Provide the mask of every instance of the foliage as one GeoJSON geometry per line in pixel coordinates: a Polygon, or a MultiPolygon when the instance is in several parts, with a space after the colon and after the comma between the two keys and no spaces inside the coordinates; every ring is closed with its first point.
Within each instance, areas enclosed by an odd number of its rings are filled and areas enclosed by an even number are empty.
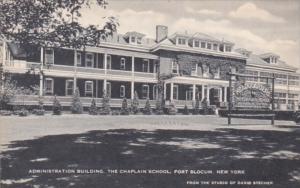
{"type": "Polygon", "coordinates": [[[185,105],[183,111],[184,116],[185,115],[189,115],[189,110],[186,104],[185,105]]]}
{"type": "Polygon", "coordinates": [[[18,115],[23,117],[28,116],[28,111],[24,106],[19,112],[18,110],[18,115]]]}
{"type": "Polygon", "coordinates": [[[18,89],[16,85],[16,81],[13,81],[9,78],[11,77],[5,77],[7,78],[1,81],[0,96],[0,109],[6,109],[9,102],[14,98],[18,91],[18,89]]]}
{"type": "Polygon", "coordinates": [[[200,101],[198,93],[196,96],[195,106],[194,104],[193,114],[195,115],[199,114],[200,108],[200,101]]]}
{"type": "Polygon", "coordinates": [[[152,111],[149,99],[147,99],[145,105],[144,110],[143,108],[143,113],[146,115],[151,115],[152,113],[152,111]]]}
{"type": "Polygon", "coordinates": [[[96,100],[93,98],[91,102],[91,105],[89,109],[89,114],[92,115],[97,115],[98,114],[98,110],[96,104],[96,100]]]}
{"type": "Polygon", "coordinates": [[[122,102],[122,106],[120,112],[121,115],[129,115],[129,110],[127,100],[125,97],[122,102]]]}
{"type": "Polygon", "coordinates": [[[59,101],[56,97],[56,95],[54,96],[53,105],[53,115],[61,115],[61,111],[62,109],[61,105],[59,101]]]}
{"type": "Polygon", "coordinates": [[[71,107],[71,112],[74,114],[82,114],[83,112],[83,108],[82,104],[80,100],[80,95],[79,90],[77,87],[73,95],[71,107]]]}
{"type": "Polygon", "coordinates": [[[206,97],[201,101],[201,105],[203,110],[203,114],[206,115],[207,115],[209,111],[207,98],[206,97]]]}
{"type": "Polygon", "coordinates": [[[135,114],[139,113],[139,98],[137,92],[135,91],[133,100],[132,101],[131,106],[131,110],[133,114],[135,114]]]}
{"type": "Polygon", "coordinates": [[[36,115],[44,115],[45,114],[44,105],[43,98],[41,97],[40,96],[38,102],[39,106],[38,104],[38,109],[37,109],[34,111],[36,115]]]}
{"type": "Polygon", "coordinates": [[[103,115],[109,115],[111,113],[110,102],[110,98],[106,91],[103,91],[102,103],[102,107],[100,111],[100,114],[103,115]]]}
{"type": "Polygon", "coordinates": [[[295,112],[294,119],[297,124],[300,124],[300,111],[296,111],[298,112],[295,112]]]}
{"type": "Polygon", "coordinates": [[[12,112],[7,110],[0,110],[0,115],[4,116],[8,116],[12,115],[12,112]]]}
{"type": "MultiPolygon", "coordinates": [[[[93,4],[93,0],[17,0],[19,1],[11,0],[0,0],[0,7],[1,12],[0,17],[0,22],[1,28],[0,33],[4,34],[8,39],[13,40],[26,47],[31,46],[53,46],[77,48],[87,45],[97,45],[101,38],[105,38],[110,35],[115,31],[118,24],[117,20],[113,17],[108,17],[104,26],[95,25],[83,26],[78,19],[82,16],[80,11],[85,8],[89,8],[93,4]]],[[[96,0],[96,5],[105,8],[107,4],[106,0],[96,0]]],[[[96,20],[95,22],[100,22],[100,20],[96,20]]]]}
{"type": "Polygon", "coordinates": [[[177,109],[174,102],[170,102],[170,104],[168,108],[168,114],[171,115],[176,115],[177,111],[177,109]]]}

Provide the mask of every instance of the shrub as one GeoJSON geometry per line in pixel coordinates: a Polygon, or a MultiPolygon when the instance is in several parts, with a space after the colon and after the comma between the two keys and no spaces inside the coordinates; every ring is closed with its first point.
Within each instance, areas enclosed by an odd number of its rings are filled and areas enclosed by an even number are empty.
{"type": "Polygon", "coordinates": [[[98,110],[96,104],[96,100],[93,98],[91,102],[91,105],[89,109],[89,114],[92,115],[97,115],[98,114],[98,110]]]}
{"type": "Polygon", "coordinates": [[[297,124],[300,124],[300,111],[295,112],[295,116],[294,114],[295,118],[294,119],[297,124]]]}
{"type": "Polygon", "coordinates": [[[146,115],[151,115],[152,113],[152,109],[151,108],[149,99],[147,99],[146,102],[145,106],[143,110],[143,113],[146,115]]]}
{"type": "Polygon", "coordinates": [[[38,105],[38,109],[34,110],[34,113],[37,115],[44,115],[45,113],[43,99],[42,97],[39,97],[38,105]]]}
{"type": "Polygon", "coordinates": [[[74,114],[82,114],[83,112],[83,108],[82,104],[80,100],[80,95],[79,90],[77,87],[76,89],[73,96],[71,107],[71,112],[74,114]]]}
{"type": "Polygon", "coordinates": [[[56,97],[56,95],[54,96],[53,105],[53,115],[61,115],[61,112],[62,108],[60,103],[56,97]]]}
{"type": "Polygon", "coordinates": [[[171,115],[176,115],[177,111],[177,109],[174,103],[172,102],[171,102],[168,108],[168,114],[171,115]]]}
{"type": "Polygon", "coordinates": [[[0,115],[4,116],[8,116],[12,115],[12,112],[7,110],[0,110],[0,115]]]}
{"type": "Polygon", "coordinates": [[[188,105],[185,105],[183,111],[183,115],[189,115],[189,110],[187,106],[188,105]]]}
{"type": "Polygon", "coordinates": [[[200,110],[200,101],[198,95],[196,95],[196,99],[193,111],[194,116],[195,115],[199,114],[200,110]]]}
{"type": "Polygon", "coordinates": [[[28,116],[28,110],[27,109],[23,107],[20,111],[19,109],[18,115],[23,117],[28,116]]]}
{"type": "Polygon", "coordinates": [[[208,106],[208,102],[206,97],[202,100],[201,104],[204,116],[205,115],[207,115],[209,111],[208,106]]]}
{"type": "Polygon", "coordinates": [[[122,102],[122,106],[120,112],[121,115],[129,115],[129,111],[128,107],[127,100],[125,97],[122,102]]]}
{"type": "Polygon", "coordinates": [[[134,97],[131,104],[131,112],[134,114],[138,114],[139,112],[139,100],[137,92],[135,92],[134,95],[134,97]]]}
{"type": "Polygon", "coordinates": [[[102,106],[101,111],[100,109],[100,114],[103,115],[109,115],[111,112],[110,103],[110,99],[107,93],[105,92],[107,91],[103,91],[102,106]]]}
{"type": "Polygon", "coordinates": [[[117,110],[113,110],[112,113],[112,115],[117,116],[115,115],[120,115],[120,112],[117,110]]]}

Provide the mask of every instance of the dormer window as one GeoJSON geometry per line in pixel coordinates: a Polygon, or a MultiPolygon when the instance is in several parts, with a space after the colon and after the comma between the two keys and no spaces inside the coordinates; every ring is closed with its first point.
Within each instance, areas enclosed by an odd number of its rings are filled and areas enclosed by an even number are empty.
{"type": "Polygon", "coordinates": [[[211,43],[207,43],[207,49],[212,49],[212,44],[211,43]]]}
{"type": "Polygon", "coordinates": [[[200,42],[197,40],[195,40],[194,43],[194,47],[199,47],[200,46],[200,42]]]}
{"type": "Polygon", "coordinates": [[[226,45],[225,48],[225,52],[231,52],[232,48],[231,46],[226,45]]]}
{"type": "Polygon", "coordinates": [[[126,64],[125,58],[121,58],[120,61],[120,68],[121,70],[125,70],[126,66],[125,68],[126,64]]]}
{"type": "Polygon", "coordinates": [[[213,44],[213,50],[217,51],[218,49],[218,44],[213,44]]]}
{"type": "Polygon", "coordinates": [[[173,60],[172,63],[172,73],[177,74],[178,74],[179,70],[179,68],[177,60],[173,60]]]}
{"type": "Polygon", "coordinates": [[[181,45],[186,45],[186,39],[182,38],[178,38],[178,44],[181,45]]]}
{"type": "Polygon", "coordinates": [[[205,42],[201,42],[201,48],[206,48],[206,43],[205,42]]]}
{"type": "Polygon", "coordinates": [[[130,42],[132,43],[136,43],[136,37],[132,36],[130,38],[130,42]]]}
{"type": "Polygon", "coordinates": [[[137,37],[137,44],[142,44],[142,38],[141,37],[137,37]]]}

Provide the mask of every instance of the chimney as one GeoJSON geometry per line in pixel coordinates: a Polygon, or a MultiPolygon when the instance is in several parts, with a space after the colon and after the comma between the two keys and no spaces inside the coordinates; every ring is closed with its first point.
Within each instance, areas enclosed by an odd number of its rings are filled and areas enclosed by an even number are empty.
{"type": "Polygon", "coordinates": [[[168,37],[168,27],[166,26],[161,25],[157,25],[156,28],[156,42],[159,42],[163,40],[168,37]]]}

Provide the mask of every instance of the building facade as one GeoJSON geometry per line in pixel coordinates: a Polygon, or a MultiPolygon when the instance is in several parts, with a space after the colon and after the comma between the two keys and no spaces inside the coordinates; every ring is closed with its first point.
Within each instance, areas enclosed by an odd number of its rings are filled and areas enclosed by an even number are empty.
{"type": "MultiPolygon", "coordinates": [[[[52,105],[53,95],[57,96],[63,106],[70,106],[74,89],[79,88],[81,98],[84,106],[89,106],[92,98],[96,99],[99,106],[104,92],[111,96],[111,107],[121,107],[122,98],[133,99],[136,94],[139,98],[142,106],[148,98],[153,108],[159,95],[158,82],[164,85],[162,95],[166,102],[174,102],[177,108],[182,108],[186,105],[191,109],[196,99],[202,100],[206,99],[209,104],[218,107],[226,107],[229,97],[229,91],[228,72],[246,74],[256,76],[269,76],[275,74],[275,107],[284,110],[297,110],[300,96],[300,75],[296,73],[297,69],[288,65],[280,59],[278,55],[272,53],[256,55],[244,49],[234,49],[234,43],[218,39],[202,33],[189,34],[185,33],[176,33],[168,36],[168,28],[164,26],[156,26],[156,39],[146,38],[144,34],[136,32],[129,32],[124,35],[114,33],[111,37],[101,41],[99,46],[95,47],[89,46],[82,50],[78,50],[63,48],[41,48],[26,50],[19,48],[17,44],[3,40],[1,44],[1,62],[4,70],[10,73],[12,79],[17,81],[18,86],[39,88],[35,95],[16,97],[11,103],[16,104],[36,105],[38,96],[43,95],[45,105],[52,105]]],[[[262,83],[263,79],[249,77],[248,81],[262,83]]]]}

